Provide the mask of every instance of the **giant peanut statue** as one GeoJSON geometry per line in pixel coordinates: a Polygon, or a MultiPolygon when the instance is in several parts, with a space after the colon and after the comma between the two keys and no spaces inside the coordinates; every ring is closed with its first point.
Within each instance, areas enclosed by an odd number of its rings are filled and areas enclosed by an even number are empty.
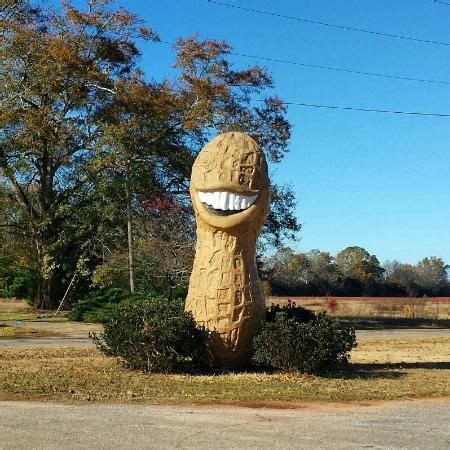
{"type": "Polygon", "coordinates": [[[203,148],[193,165],[190,188],[190,193],[196,217],[197,229],[196,253],[185,309],[191,311],[197,323],[214,332],[213,355],[217,364],[236,366],[247,363],[251,355],[252,339],[260,329],[265,313],[264,297],[255,262],[255,246],[257,237],[267,215],[269,199],[269,183],[266,160],[255,141],[241,132],[228,132],[216,137],[203,148]]]}

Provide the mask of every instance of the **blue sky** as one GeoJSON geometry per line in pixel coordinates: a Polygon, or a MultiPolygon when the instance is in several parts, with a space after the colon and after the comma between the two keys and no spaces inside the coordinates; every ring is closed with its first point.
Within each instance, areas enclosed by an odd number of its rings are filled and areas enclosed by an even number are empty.
{"type": "MultiPolygon", "coordinates": [[[[317,248],[335,253],[349,245],[358,245],[377,255],[381,261],[392,259],[413,263],[426,256],[440,256],[450,263],[450,118],[405,116],[351,111],[313,109],[291,106],[287,115],[293,127],[289,153],[274,175],[275,181],[291,183],[298,198],[297,214],[302,224],[301,240],[292,246],[299,251],[317,248]]],[[[203,38],[225,39],[237,52],[295,61],[410,77],[450,81],[450,46],[429,44],[347,31],[222,7],[203,0],[134,0],[116,2],[137,13],[167,41],[197,33],[203,38]]],[[[268,68],[275,81],[275,92],[285,101],[411,111],[450,113],[450,85],[424,83],[364,76],[261,61],[261,65],[268,68]]],[[[265,0],[222,0],[227,3],[347,26],[450,43],[450,7],[428,0],[283,0],[276,2],[265,0]]],[[[169,46],[147,43],[142,46],[142,65],[148,77],[157,79],[170,74],[174,56],[169,46]]],[[[234,56],[230,59],[239,67],[255,64],[255,60],[234,56]]]]}

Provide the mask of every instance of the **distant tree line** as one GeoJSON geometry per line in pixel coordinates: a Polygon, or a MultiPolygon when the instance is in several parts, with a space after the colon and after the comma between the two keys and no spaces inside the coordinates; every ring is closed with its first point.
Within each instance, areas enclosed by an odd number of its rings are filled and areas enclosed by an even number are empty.
{"type": "Polygon", "coordinates": [[[413,265],[396,261],[386,261],[382,267],[377,257],[372,255],[363,248],[356,246],[352,246],[341,251],[334,257],[328,252],[314,250],[304,253],[296,253],[290,248],[284,248],[279,250],[272,256],[263,261],[262,270],[266,288],[272,295],[315,296],[333,295],[340,296],[446,296],[450,295],[450,283],[448,277],[449,266],[439,257],[433,256],[427,257],[413,265]]]}

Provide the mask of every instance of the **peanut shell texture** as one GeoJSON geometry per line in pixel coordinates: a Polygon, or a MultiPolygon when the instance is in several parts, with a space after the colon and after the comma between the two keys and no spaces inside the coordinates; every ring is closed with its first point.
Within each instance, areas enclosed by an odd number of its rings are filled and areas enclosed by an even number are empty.
{"type": "Polygon", "coordinates": [[[192,313],[197,323],[213,332],[212,352],[216,364],[226,366],[241,366],[248,363],[252,353],[252,340],[261,327],[265,312],[265,301],[261,283],[256,269],[255,250],[256,241],[268,212],[269,196],[269,181],[266,161],[255,140],[240,132],[228,132],[217,136],[201,150],[193,166],[190,185],[190,193],[196,218],[197,232],[196,252],[185,308],[192,313]]]}

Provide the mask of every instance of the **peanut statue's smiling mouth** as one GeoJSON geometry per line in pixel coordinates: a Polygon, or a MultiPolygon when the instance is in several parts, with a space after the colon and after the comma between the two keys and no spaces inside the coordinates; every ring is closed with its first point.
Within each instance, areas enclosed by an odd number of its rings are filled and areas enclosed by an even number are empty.
{"type": "Polygon", "coordinates": [[[234,193],[230,191],[198,191],[198,199],[205,205],[208,210],[214,214],[222,216],[236,214],[249,208],[255,201],[259,194],[253,195],[245,195],[234,193]]]}

